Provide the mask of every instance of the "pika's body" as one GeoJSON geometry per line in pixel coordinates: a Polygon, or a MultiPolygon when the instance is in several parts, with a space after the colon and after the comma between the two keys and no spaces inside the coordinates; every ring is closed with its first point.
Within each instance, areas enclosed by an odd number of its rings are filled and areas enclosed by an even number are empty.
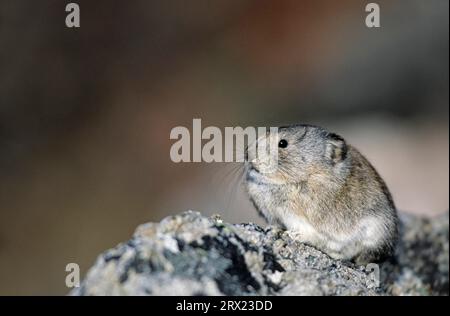
{"type": "Polygon", "coordinates": [[[343,138],[322,128],[309,125],[297,125],[278,128],[278,135],[268,135],[276,138],[279,142],[277,167],[273,172],[263,173],[258,162],[255,152],[251,150],[247,151],[246,172],[246,187],[250,197],[258,211],[270,224],[277,225],[294,232],[301,241],[316,247],[336,259],[352,260],[359,264],[380,261],[392,254],[397,236],[397,214],[392,198],[384,182],[370,163],[354,148],[346,143],[343,138]]]}

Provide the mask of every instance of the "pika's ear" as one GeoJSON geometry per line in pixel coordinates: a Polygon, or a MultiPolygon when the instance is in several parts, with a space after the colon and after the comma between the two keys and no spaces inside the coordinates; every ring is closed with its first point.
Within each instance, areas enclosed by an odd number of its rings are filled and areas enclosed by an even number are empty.
{"type": "Polygon", "coordinates": [[[326,157],[334,164],[335,164],[346,159],[347,153],[347,145],[345,141],[342,137],[338,135],[333,133],[329,133],[327,136],[326,153],[326,157]]]}

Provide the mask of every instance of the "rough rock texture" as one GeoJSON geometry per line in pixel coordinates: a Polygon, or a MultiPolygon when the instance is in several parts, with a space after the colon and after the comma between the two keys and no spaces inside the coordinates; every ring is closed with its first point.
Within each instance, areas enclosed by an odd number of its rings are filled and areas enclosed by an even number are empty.
{"type": "Polygon", "coordinates": [[[72,295],[444,295],[448,295],[449,282],[448,213],[433,220],[402,216],[402,236],[396,258],[379,266],[358,267],[348,262],[335,261],[315,248],[300,243],[288,232],[272,227],[262,228],[254,224],[244,224],[234,225],[225,223],[217,216],[207,218],[196,212],[189,211],[176,216],[167,217],[159,223],[149,223],[140,226],[131,240],[103,253],[88,273],[80,288],[73,291],[72,295]]]}

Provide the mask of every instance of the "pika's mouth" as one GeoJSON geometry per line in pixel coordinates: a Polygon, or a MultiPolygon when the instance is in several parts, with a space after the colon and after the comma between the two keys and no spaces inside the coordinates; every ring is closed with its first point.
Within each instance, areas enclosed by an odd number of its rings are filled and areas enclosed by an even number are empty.
{"type": "Polygon", "coordinates": [[[245,163],[245,168],[246,180],[249,181],[254,181],[255,174],[259,174],[259,172],[258,170],[251,162],[247,161],[245,163]]]}
{"type": "Polygon", "coordinates": [[[248,163],[247,169],[248,167],[247,172],[255,171],[254,172],[260,173],[260,172],[257,167],[252,164],[253,163],[248,163]]]}
{"type": "Polygon", "coordinates": [[[263,174],[260,171],[257,167],[250,163],[248,163],[246,167],[246,181],[249,182],[258,184],[262,184],[268,181],[267,177],[263,174]]]}
{"type": "Polygon", "coordinates": [[[248,169],[246,173],[246,181],[249,182],[255,182],[259,183],[260,181],[258,179],[260,175],[256,170],[257,169],[252,168],[250,169],[248,169]]]}

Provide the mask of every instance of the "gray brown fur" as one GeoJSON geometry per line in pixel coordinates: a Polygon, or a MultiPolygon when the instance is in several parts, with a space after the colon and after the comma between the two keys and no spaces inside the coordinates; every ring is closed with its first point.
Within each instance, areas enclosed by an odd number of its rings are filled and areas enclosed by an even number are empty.
{"type": "Polygon", "coordinates": [[[246,188],[253,203],[262,216],[271,224],[278,225],[295,233],[301,241],[316,247],[336,259],[352,260],[359,264],[380,261],[393,253],[397,236],[397,216],[395,206],[386,185],[375,169],[359,151],[345,142],[343,138],[322,128],[309,125],[297,125],[279,128],[278,137],[288,142],[287,148],[278,148],[278,166],[275,172],[267,174],[260,173],[258,161],[254,161],[255,153],[251,150],[247,151],[246,172],[246,188]]]}

